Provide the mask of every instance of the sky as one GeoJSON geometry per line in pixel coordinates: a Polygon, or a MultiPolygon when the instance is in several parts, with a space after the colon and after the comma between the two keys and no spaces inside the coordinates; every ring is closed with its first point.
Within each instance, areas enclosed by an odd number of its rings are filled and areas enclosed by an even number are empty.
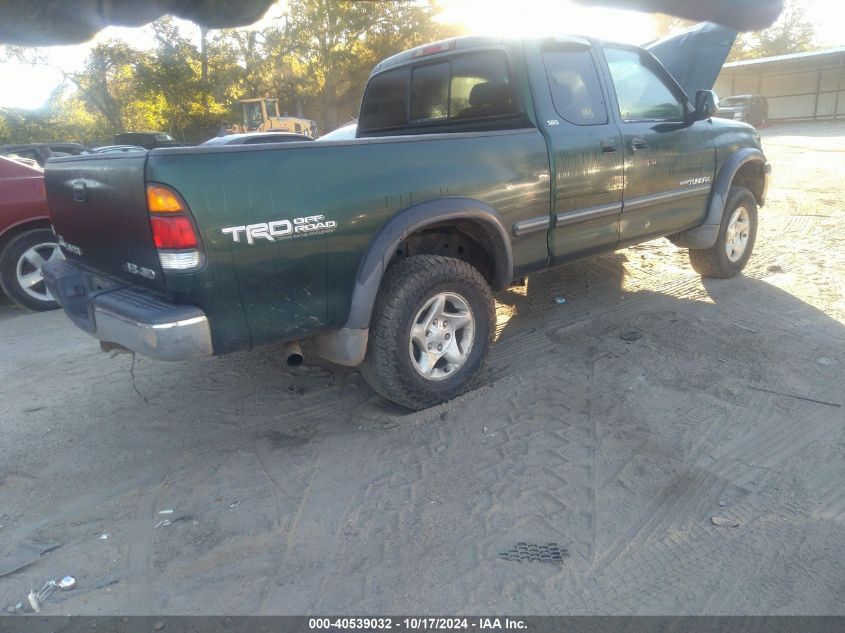
{"type": "MultiPolygon", "coordinates": [[[[653,16],[636,12],[586,7],[564,0],[440,0],[443,21],[463,24],[471,34],[522,36],[526,37],[569,33],[591,35],[610,40],[641,44],[655,38],[653,16]]],[[[50,94],[62,81],[62,71],[71,72],[81,68],[90,48],[97,43],[116,38],[125,40],[138,49],[148,48],[154,45],[150,27],[131,28],[109,27],[86,44],[40,48],[39,52],[46,56],[49,64],[35,67],[14,62],[0,61],[0,107],[37,108],[44,104],[50,94]]],[[[820,44],[825,47],[845,46],[845,11],[840,0],[808,0],[808,16],[816,25],[820,44]]],[[[286,4],[282,1],[270,9],[263,19],[251,28],[260,28],[282,13],[286,4]]],[[[194,32],[198,38],[198,28],[190,22],[180,22],[187,33],[194,32]]]]}

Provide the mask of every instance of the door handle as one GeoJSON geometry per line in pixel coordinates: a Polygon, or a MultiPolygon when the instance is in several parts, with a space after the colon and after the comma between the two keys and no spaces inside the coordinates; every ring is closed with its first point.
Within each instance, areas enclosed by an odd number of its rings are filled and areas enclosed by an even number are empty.
{"type": "Polygon", "coordinates": [[[76,181],[72,184],[73,198],[74,202],[85,202],[87,199],[87,190],[86,186],[85,181],[79,180],[81,181],[76,181]]]}
{"type": "Polygon", "coordinates": [[[617,151],[617,144],[615,140],[603,140],[600,145],[602,153],[612,153],[617,151]]]}
{"type": "Polygon", "coordinates": [[[645,138],[641,137],[633,137],[631,142],[632,144],[632,151],[636,151],[644,149],[647,147],[646,143],[645,138]]]}

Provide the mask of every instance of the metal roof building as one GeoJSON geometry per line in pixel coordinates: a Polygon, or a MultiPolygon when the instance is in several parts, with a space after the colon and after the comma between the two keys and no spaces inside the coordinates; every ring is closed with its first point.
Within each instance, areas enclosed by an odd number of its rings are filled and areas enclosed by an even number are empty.
{"type": "Polygon", "coordinates": [[[720,97],[748,94],[757,94],[765,96],[769,103],[769,121],[802,120],[828,120],[845,117],[845,47],[832,49],[734,62],[725,64],[717,80],[714,88],[720,97]]]}

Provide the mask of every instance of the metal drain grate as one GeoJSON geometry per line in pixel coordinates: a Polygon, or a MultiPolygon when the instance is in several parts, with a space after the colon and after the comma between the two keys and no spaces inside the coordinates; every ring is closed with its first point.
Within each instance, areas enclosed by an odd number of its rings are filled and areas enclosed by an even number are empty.
{"type": "Polygon", "coordinates": [[[550,543],[543,545],[520,542],[509,551],[500,553],[499,557],[504,560],[519,562],[531,562],[562,563],[564,557],[568,556],[570,552],[565,548],[561,549],[556,543],[550,543]]]}

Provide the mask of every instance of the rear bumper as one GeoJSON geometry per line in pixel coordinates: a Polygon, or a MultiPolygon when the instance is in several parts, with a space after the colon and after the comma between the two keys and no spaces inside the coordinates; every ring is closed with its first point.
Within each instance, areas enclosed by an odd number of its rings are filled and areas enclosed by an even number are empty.
{"type": "Polygon", "coordinates": [[[61,304],[66,313],[77,326],[103,342],[116,343],[141,354],[158,360],[175,361],[212,355],[213,349],[210,329],[207,317],[200,309],[193,306],[177,305],[162,301],[141,288],[99,278],[70,261],[46,263],[42,269],[44,279],[52,294],[61,304]]]}

